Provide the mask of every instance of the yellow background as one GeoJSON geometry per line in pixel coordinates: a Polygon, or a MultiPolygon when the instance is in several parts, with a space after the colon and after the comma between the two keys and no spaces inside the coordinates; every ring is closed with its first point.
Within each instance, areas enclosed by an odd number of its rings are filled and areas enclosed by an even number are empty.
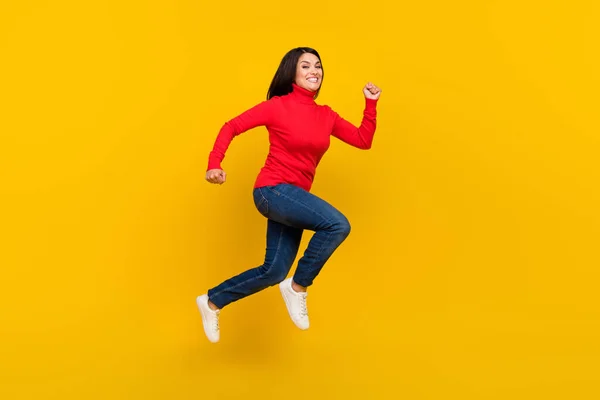
{"type": "Polygon", "coordinates": [[[600,220],[600,147],[598,31],[598,1],[543,1],[299,2],[107,1],[5,1],[0,8],[1,102],[0,184],[2,230],[0,260],[0,399],[27,399],[596,399],[600,397],[600,319],[598,287],[600,220]],[[268,149],[266,131],[261,127],[235,139],[223,163],[230,180],[221,187],[203,182],[208,153],[222,123],[262,100],[283,53],[295,46],[315,46],[324,58],[325,78],[320,102],[359,124],[364,102],[361,87],[369,80],[383,88],[374,148],[366,153],[334,140],[319,169],[313,190],[348,215],[354,231],[324,269],[308,296],[312,328],[304,333],[292,325],[276,287],[227,307],[221,315],[222,342],[213,346],[204,337],[194,298],[220,281],[263,262],[266,222],[254,208],[250,190],[268,149]]]}

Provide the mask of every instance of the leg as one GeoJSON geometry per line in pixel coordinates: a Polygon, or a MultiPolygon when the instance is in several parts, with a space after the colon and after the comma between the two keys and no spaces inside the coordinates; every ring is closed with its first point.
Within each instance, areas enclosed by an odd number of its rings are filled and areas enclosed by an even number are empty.
{"type": "Polygon", "coordinates": [[[265,260],[263,265],[246,271],[225,281],[216,287],[208,291],[208,296],[211,302],[219,308],[223,307],[242,298],[274,285],[285,279],[297,254],[303,231],[298,228],[291,227],[269,219],[267,223],[267,244],[265,260]]]}
{"type": "Polygon", "coordinates": [[[305,288],[312,285],[313,281],[333,253],[350,233],[350,225],[346,217],[329,203],[306,191],[293,185],[282,184],[260,189],[268,204],[268,210],[266,214],[270,218],[283,224],[301,229],[307,229],[315,231],[303,256],[299,261],[293,280],[297,284],[305,288]]]}

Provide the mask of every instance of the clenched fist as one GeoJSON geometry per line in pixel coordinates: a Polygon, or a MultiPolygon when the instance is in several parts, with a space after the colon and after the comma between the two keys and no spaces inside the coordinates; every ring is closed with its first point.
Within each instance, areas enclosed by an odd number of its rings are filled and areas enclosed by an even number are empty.
{"type": "Polygon", "coordinates": [[[367,83],[363,89],[363,92],[366,98],[374,100],[376,100],[380,97],[381,91],[382,90],[370,82],[368,83],[367,83]]]}
{"type": "Polygon", "coordinates": [[[206,172],[206,180],[211,183],[217,184],[221,184],[225,183],[226,179],[226,172],[220,169],[211,169],[206,172]]]}

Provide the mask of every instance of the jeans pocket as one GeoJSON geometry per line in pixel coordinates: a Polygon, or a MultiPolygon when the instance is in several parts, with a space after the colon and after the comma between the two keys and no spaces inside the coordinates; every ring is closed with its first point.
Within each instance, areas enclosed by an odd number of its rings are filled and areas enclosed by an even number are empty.
{"type": "Polygon", "coordinates": [[[263,216],[267,216],[269,209],[268,202],[267,200],[262,193],[261,189],[259,188],[258,188],[254,190],[254,199],[255,205],[257,209],[263,216]]]}

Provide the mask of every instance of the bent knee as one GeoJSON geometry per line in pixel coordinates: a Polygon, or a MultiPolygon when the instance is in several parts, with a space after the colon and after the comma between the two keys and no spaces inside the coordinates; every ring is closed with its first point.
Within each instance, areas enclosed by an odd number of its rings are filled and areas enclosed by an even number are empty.
{"type": "Polygon", "coordinates": [[[262,277],[269,286],[272,286],[277,284],[284,280],[287,276],[287,271],[288,273],[289,268],[278,267],[277,265],[263,265],[262,277]]]}
{"type": "Polygon", "coordinates": [[[350,223],[346,217],[342,216],[335,224],[335,229],[339,234],[341,237],[345,238],[349,235],[351,231],[351,227],[350,223]]]}

